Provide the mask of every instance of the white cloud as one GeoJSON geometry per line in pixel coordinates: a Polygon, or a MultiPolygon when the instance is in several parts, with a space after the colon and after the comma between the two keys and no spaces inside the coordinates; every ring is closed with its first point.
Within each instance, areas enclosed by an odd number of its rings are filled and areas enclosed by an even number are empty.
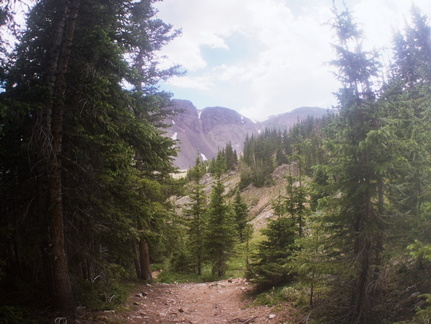
{"type": "Polygon", "coordinates": [[[167,56],[165,59],[162,59],[162,64],[168,66],[177,64],[181,64],[183,69],[184,68],[190,71],[206,68],[207,64],[200,52],[199,44],[193,41],[191,38],[183,38],[175,40],[168,44],[163,50],[163,54],[167,56]]]}
{"type": "MultiPolygon", "coordinates": [[[[180,88],[187,89],[204,90],[208,90],[212,87],[212,83],[211,81],[208,77],[202,76],[197,77],[181,76],[175,76],[166,81],[167,86],[168,85],[169,85],[180,88]]],[[[188,98],[183,98],[186,99],[188,98]]]]}
{"type": "MultiPolygon", "coordinates": [[[[285,0],[165,0],[157,4],[162,19],[178,28],[182,28],[183,35],[167,46],[164,52],[169,58],[171,64],[180,64],[190,72],[187,76],[172,79],[167,83],[176,98],[181,98],[181,89],[188,89],[187,96],[199,109],[208,106],[223,105],[237,110],[249,117],[260,119],[266,116],[284,112],[303,105],[328,107],[336,102],[331,92],[337,91],[338,83],[332,75],[332,68],[325,64],[334,58],[334,53],[330,44],[334,41],[333,33],[327,23],[332,17],[331,10],[332,0],[303,0],[297,3],[285,0]],[[228,39],[233,35],[238,35],[244,39],[248,39],[252,46],[244,47],[244,59],[233,62],[215,62],[204,49],[222,49],[227,56],[233,48],[228,39]],[[189,90],[196,89],[196,96],[189,90]]],[[[395,28],[402,28],[411,6],[410,1],[376,0],[347,0],[364,33],[370,48],[391,47],[391,34],[395,28]]],[[[417,5],[425,12],[431,13],[431,2],[427,0],[416,0],[417,5]]]]}

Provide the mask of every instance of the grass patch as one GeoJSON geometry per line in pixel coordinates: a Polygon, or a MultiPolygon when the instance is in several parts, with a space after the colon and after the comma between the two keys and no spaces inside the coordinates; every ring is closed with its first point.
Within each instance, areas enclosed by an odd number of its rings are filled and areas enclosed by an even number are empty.
{"type": "Polygon", "coordinates": [[[231,278],[243,278],[247,267],[247,256],[246,245],[245,243],[241,243],[236,246],[234,254],[229,260],[227,263],[227,266],[226,277],[231,278]]]}
{"type": "Polygon", "coordinates": [[[278,305],[286,301],[283,295],[282,291],[283,287],[278,287],[276,288],[272,288],[272,289],[261,293],[257,295],[254,299],[254,300],[253,304],[258,305],[262,305],[269,306],[269,307],[278,305]]]}
{"type": "Polygon", "coordinates": [[[199,282],[201,281],[201,277],[196,274],[186,274],[173,272],[166,270],[164,271],[163,271],[158,275],[157,280],[158,282],[167,283],[175,283],[194,282],[199,282]]]}
{"type": "Polygon", "coordinates": [[[220,280],[220,278],[213,278],[211,272],[211,267],[209,264],[205,264],[202,269],[202,276],[195,273],[184,273],[180,272],[172,271],[168,268],[164,268],[158,275],[157,280],[158,282],[167,283],[174,283],[195,282],[199,283],[202,282],[206,282],[220,280]]]}
{"type": "Polygon", "coordinates": [[[296,306],[302,307],[308,305],[309,298],[308,291],[302,287],[294,285],[289,285],[287,286],[273,287],[272,289],[262,292],[257,295],[254,300],[254,304],[258,305],[275,306],[288,302],[296,306]]]}

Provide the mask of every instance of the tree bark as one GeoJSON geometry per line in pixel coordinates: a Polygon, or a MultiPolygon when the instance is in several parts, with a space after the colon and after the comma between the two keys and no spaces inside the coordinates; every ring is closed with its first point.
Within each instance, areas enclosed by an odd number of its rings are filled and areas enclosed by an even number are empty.
{"type": "Polygon", "coordinates": [[[54,289],[53,294],[55,299],[56,307],[63,312],[68,313],[74,308],[75,304],[69,272],[68,258],[66,253],[64,227],[62,192],[62,166],[61,161],[62,145],[63,116],[65,104],[65,96],[67,84],[66,77],[77,16],[80,3],[80,0],[74,0],[70,3],[63,1],[61,5],[66,6],[66,15],[64,32],[62,35],[61,48],[59,52],[57,70],[57,76],[53,93],[51,126],[52,140],[52,147],[49,162],[49,204],[48,211],[52,249],[51,259],[53,272],[54,289]]]}
{"type": "Polygon", "coordinates": [[[148,242],[144,239],[146,238],[140,238],[139,243],[140,269],[141,267],[141,278],[139,279],[148,280],[152,280],[152,276],[151,269],[150,260],[149,247],[148,242]]]}
{"type": "Polygon", "coordinates": [[[136,240],[133,240],[132,243],[132,247],[134,254],[134,264],[137,278],[139,279],[142,277],[141,272],[140,262],[139,261],[140,259],[138,245],[136,240]]]}
{"type": "MultiPolygon", "coordinates": [[[[147,240],[143,236],[143,228],[142,221],[139,215],[137,215],[137,225],[138,231],[141,236],[139,237],[138,244],[139,270],[137,265],[136,267],[137,269],[138,279],[147,280],[152,280],[151,264],[150,261],[149,246],[147,240]]],[[[142,165],[141,152],[136,150],[135,154],[136,164],[136,168],[142,172],[142,165]]],[[[145,197],[144,193],[141,194],[145,197]]]]}
{"type": "MultiPolygon", "coordinates": [[[[374,221],[375,213],[372,206],[372,201],[370,193],[372,186],[369,165],[369,154],[367,150],[364,157],[364,161],[367,166],[364,176],[364,181],[367,186],[367,193],[364,194],[364,211],[359,213],[355,226],[355,230],[358,236],[356,239],[355,256],[357,258],[358,268],[357,278],[352,290],[351,303],[352,310],[351,323],[366,323],[370,310],[368,291],[368,287],[370,279],[370,269],[372,253],[374,246],[369,236],[364,233],[367,229],[374,221]]],[[[373,235],[377,235],[380,233],[373,233],[373,235]]]]}

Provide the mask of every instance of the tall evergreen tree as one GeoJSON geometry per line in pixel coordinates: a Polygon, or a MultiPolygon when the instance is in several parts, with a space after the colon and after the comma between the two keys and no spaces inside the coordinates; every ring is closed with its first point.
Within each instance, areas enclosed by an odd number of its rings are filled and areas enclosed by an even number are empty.
{"type": "Polygon", "coordinates": [[[372,319],[372,302],[371,297],[373,290],[372,284],[380,265],[380,255],[382,251],[383,227],[383,186],[385,173],[384,162],[384,133],[380,133],[381,125],[377,116],[379,111],[372,85],[372,81],[378,70],[375,56],[362,50],[361,41],[361,34],[347,9],[341,12],[334,9],[335,19],[333,26],[338,38],[339,44],[335,46],[337,58],[333,63],[339,70],[338,76],[343,85],[337,94],[340,107],[340,113],[335,136],[328,141],[327,149],[329,156],[328,170],[333,181],[330,195],[321,200],[321,207],[325,211],[321,221],[332,224],[330,237],[328,243],[337,249],[328,249],[337,255],[341,266],[336,283],[339,302],[344,304],[343,323],[369,323],[372,319]]]}
{"type": "Polygon", "coordinates": [[[431,76],[431,68],[429,64],[431,55],[431,45],[429,42],[431,35],[431,28],[427,22],[428,17],[422,13],[418,8],[413,6],[411,12],[412,24],[406,27],[404,34],[400,32],[396,33],[394,39],[394,70],[397,80],[402,80],[406,89],[413,91],[413,88],[419,89],[418,85],[423,85],[430,82],[431,76]]]}
{"type": "Polygon", "coordinates": [[[247,224],[248,210],[248,206],[243,200],[239,189],[236,190],[235,198],[233,204],[233,208],[235,215],[236,222],[238,230],[239,240],[240,242],[244,242],[246,238],[247,233],[246,230],[247,224]]]}
{"type": "Polygon", "coordinates": [[[297,177],[292,177],[292,171],[290,168],[290,175],[287,176],[288,186],[287,184],[286,211],[291,217],[297,225],[299,237],[303,237],[305,227],[306,217],[309,211],[307,197],[306,182],[301,174],[297,177]]]}
{"type": "Polygon", "coordinates": [[[227,262],[231,255],[236,239],[237,230],[234,217],[234,214],[230,206],[226,203],[224,195],[224,187],[219,176],[213,188],[207,212],[207,221],[205,239],[205,246],[208,256],[212,263],[212,275],[215,277],[221,277],[226,274],[227,266],[227,262]]]}
{"type": "Polygon", "coordinates": [[[190,202],[184,212],[185,216],[189,218],[187,219],[188,237],[188,248],[195,262],[195,268],[198,275],[202,275],[202,268],[204,257],[204,233],[206,222],[206,211],[207,207],[206,200],[206,194],[204,190],[204,187],[201,183],[202,178],[205,173],[205,167],[197,157],[195,165],[190,171],[193,182],[189,195],[190,199],[190,202]]]}
{"type": "Polygon", "coordinates": [[[276,218],[269,221],[267,228],[263,229],[262,233],[266,238],[259,244],[257,252],[251,256],[252,262],[249,264],[246,275],[249,280],[255,283],[262,288],[266,289],[282,285],[287,283],[293,279],[290,259],[296,248],[295,243],[296,229],[293,220],[284,215],[280,215],[276,218]]]}
{"type": "MultiPolygon", "coordinates": [[[[388,114],[391,118],[391,126],[397,142],[397,152],[400,160],[393,172],[393,180],[389,188],[393,212],[396,216],[397,225],[391,234],[395,237],[399,237],[401,232],[404,239],[393,240],[393,246],[403,250],[409,243],[412,247],[429,246],[431,242],[428,237],[429,221],[428,215],[430,186],[430,153],[429,138],[431,129],[429,123],[431,98],[430,94],[431,84],[431,28],[428,17],[417,8],[413,6],[411,14],[412,23],[407,25],[404,31],[396,34],[394,38],[394,64],[392,68],[393,75],[385,87],[382,97],[388,105],[388,114]]],[[[418,262],[422,263],[419,257],[418,262]]]]}
{"type": "Polygon", "coordinates": [[[226,157],[226,164],[227,170],[234,170],[234,169],[237,164],[238,160],[236,151],[233,149],[232,144],[230,141],[226,146],[224,150],[226,157]]]}
{"type": "Polygon", "coordinates": [[[149,184],[163,182],[172,168],[173,142],[156,127],[167,113],[162,107],[167,106],[168,96],[157,91],[156,82],[175,73],[175,69],[162,70],[158,68],[156,51],[176,35],[170,26],[155,18],[154,1],[43,0],[36,3],[29,15],[27,27],[3,77],[5,90],[1,95],[0,152],[9,158],[1,162],[1,189],[5,199],[1,204],[1,227],[8,228],[7,238],[2,242],[7,248],[0,253],[7,260],[6,277],[11,284],[20,280],[41,282],[46,287],[51,287],[53,299],[61,310],[71,309],[74,303],[69,273],[90,281],[104,270],[104,266],[115,260],[126,268],[132,261],[134,256],[129,241],[144,238],[151,241],[163,227],[162,196],[151,196],[153,187],[149,184]],[[132,89],[124,89],[124,82],[134,85],[132,89]],[[28,193],[24,196],[16,198],[19,191],[28,193]],[[26,208],[9,208],[17,203],[26,208]]]}

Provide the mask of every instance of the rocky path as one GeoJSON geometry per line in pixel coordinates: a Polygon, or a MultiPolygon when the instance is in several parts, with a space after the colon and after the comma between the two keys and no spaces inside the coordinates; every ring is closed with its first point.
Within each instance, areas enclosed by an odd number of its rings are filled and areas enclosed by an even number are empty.
{"type": "Polygon", "coordinates": [[[244,279],[234,279],[208,283],[162,284],[158,283],[144,286],[137,286],[136,290],[130,298],[128,304],[129,311],[118,313],[111,311],[96,314],[87,323],[146,323],[150,324],[157,323],[185,323],[208,324],[231,323],[292,323],[291,310],[288,305],[282,305],[277,307],[253,306],[251,298],[247,294],[250,288],[244,279]]]}

